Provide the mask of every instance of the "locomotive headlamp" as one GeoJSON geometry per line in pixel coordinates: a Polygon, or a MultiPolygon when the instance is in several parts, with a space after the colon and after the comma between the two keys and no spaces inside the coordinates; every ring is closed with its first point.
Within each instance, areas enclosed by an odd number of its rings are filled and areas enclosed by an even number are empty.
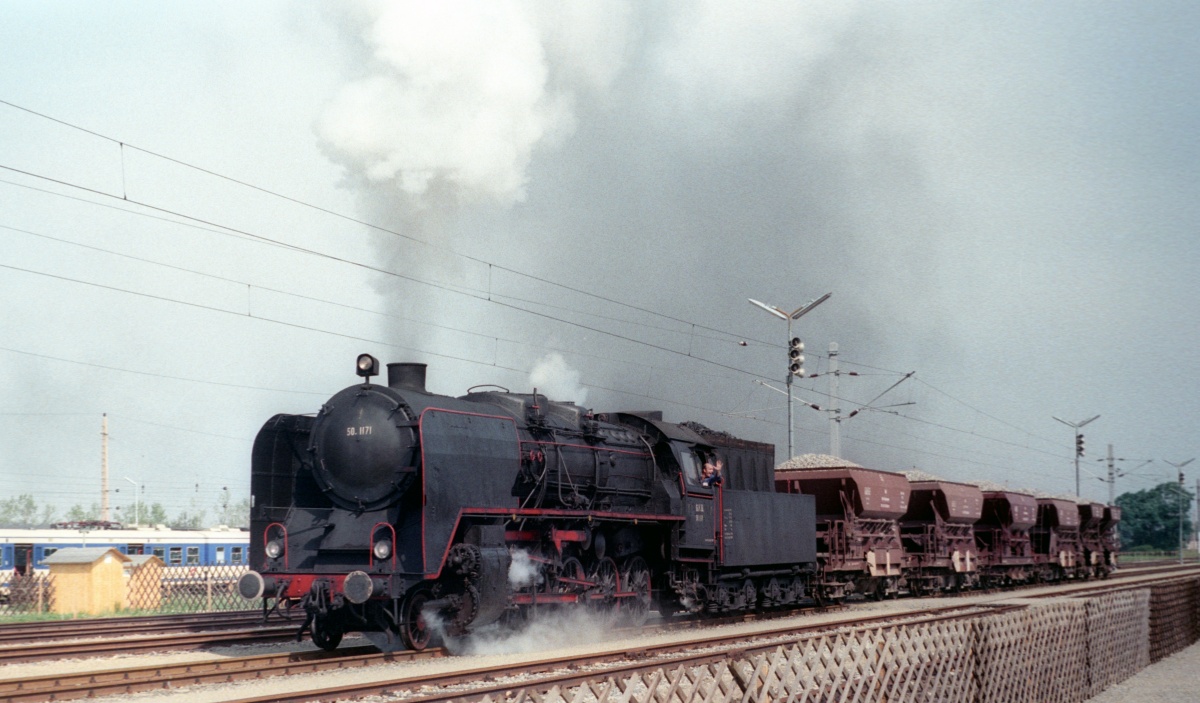
{"type": "Polygon", "coordinates": [[[390,541],[386,540],[379,540],[373,546],[373,553],[376,559],[384,560],[391,555],[392,547],[390,541]]]}
{"type": "Polygon", "coordinates": [[[264,550],[267,557],[273,559],[277,558],[282,554],[283,550],[281,543],[275,539],[266,543],[264,550]]]}
{"type": "Polygon", "coordinates": [[[371,355],[365,353],[358,356],[356,364],[356,371],[357,375],[368,378],[379,374],[379,363],[377,359],[371,355]]]}

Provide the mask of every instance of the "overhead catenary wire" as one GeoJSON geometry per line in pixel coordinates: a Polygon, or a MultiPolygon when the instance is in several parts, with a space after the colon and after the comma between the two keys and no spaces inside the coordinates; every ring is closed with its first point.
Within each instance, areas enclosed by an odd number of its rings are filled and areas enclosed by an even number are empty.
{"type": "MultiPolygon", "coordinates": [[[[591,384],[583,384],[585,387],[608,391],[672,404],[681,407],[687,407],[710,412],[719,412],[707,407],[684,403],[674,399],[662,398],[645,394],[640,394],[621,389],[591,384]]],[[[256,320],[266,321],[315,332],[320,332],[346,338],[375,343],[387,346],[396,347],[404,349],[405,347],[378,340],[371,340],[366,338],[329,331],[309,326],[296,324],[264,317],[255,317],[256,320]]],[[[976,432],[957,429],[944,424],[929,421],[907,415],[901,414],[899,416],[912,421],[956,432],[967,434],[1013,446],[1016,448],[1022,448],[1047,454],[1051,453],[1040,450],[1035,450],[1024,445],[1018,445],[1014,443],[985,436],[976,432]]],[[[220,308],[205,306],[185,301],[178,301],[159,296],[149,295],[148,297],[199,307],[210,310],[232,314],[240,314],[220,308]]],[[[51,276],[64,280],[71,280],[75,282],[91,285],[98,285],[104,288],[109,288],[138,295],[145,295],[138,292],[126,290],[58,276],[51,276]]],[[[473,363],[483,363],[476,360],[431,352],[425,352],[413,349],[412,351],[418,351],[436,356],[440,356],[473,363]]],[[[127,369],[121,369],[113,367],[108,367],[114,370],[128,371],[134,373],[145,373],[148,375],[154,375],[163,376],[160,374],[156,374],[127,369]]],[[[33,356],[47,356],[43,355],[33,354],[19,350],[5,349],[7,351],[11,351],[19,353],[29,354],[33,356]]],[[[754,375],[750,372],[732,367],[724,366],[728,368],[750,375],[754,375]]],[[[498,367],[515,372],[522,372],[522,370],[510,367],[498,367]]],[[[240,387],[248,387],[235,384],[229,384],[217,383],[217,385],[226,385],[240,387]]],[[[13,268],[17,270],[22,270],[15,268],[0,264],[0,268],[13,268]]],[[[895,446],[893,445],[885,445],[878,442],[869,442],[883,446],[895,446]]],[[[906,450],[921,453],[920,450],[910,449],[906,450]]],[[[777,422],[768,421],[769,424],[778,425],[777,422]]],[[[72,360],[60,359],[59,360],[70,362],[72,360]]],[[[842,398],[850,402],[857,402],[842,398]]],[[[929,455],[940,456],[932,453],[929,455]]],[[[99,366],[94,364],[88,364],[94,366],[99,366]]],[[[861,438],[855,441],[862,441],[861,438]]]]}
{"type": "MultiPolygon", "coordinates": [[[[594,298],[615,305],[676,322],[685,326],[691,326],[717,333],[734,336],[719,329],[589,291],[458,251],[360,218],[309,202],[167,155],[137,146],[130,143],[8,101],[0,99],[1,104],[82,132],[117,145],[122,149],[128,148],[201,173],[355,224],[395,236],[474,263],[491,267],[519,276],[551,285],[564,290],[594,298]]],[[[171,212],[126,196],[121,196],[28,172],[1,164],[1,168],[92,192],[96,194],[115,198],[160,211],[171,212]]],[[[171,213],[211,224],[201,219],[179,213],[171,213]]],[[[342,259],[325,254],[334,259],[342,259]]]]}

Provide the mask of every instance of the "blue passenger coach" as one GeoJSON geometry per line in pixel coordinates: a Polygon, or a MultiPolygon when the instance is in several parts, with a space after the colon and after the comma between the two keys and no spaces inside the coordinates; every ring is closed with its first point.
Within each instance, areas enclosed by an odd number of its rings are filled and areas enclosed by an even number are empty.
{"type": "Polygon", "coordinates": [[[168,566],[244,566],[248,564],[248,532],[239,529],[223,528],[197,531],[141,528],[137,529],[40,529],[34,530],[0,529],[0,574],[26,574],[33,570],[45,570],[44,559],[59,549],[70,547],[95,547],[110,546],[127,555],[150,554],[157,556],[168,566]]]}

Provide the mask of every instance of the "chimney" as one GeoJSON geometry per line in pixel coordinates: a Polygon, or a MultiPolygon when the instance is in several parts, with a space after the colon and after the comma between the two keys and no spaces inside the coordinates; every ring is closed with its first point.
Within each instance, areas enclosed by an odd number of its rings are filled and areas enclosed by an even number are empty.
{"type": "Polygon", "coordinates": [[[387,363],[388,377],[388,386],[392,388],[414,390],[427,393],[425,386],[427,363],[387,363]]]}

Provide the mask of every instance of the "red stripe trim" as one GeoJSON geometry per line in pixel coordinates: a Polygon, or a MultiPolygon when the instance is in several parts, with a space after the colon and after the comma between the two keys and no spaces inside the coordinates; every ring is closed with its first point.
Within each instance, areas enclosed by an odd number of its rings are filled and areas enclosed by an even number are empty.
{"type": "Polygon", "coordinates": [[[684,521],[685,517],[666,514],[653,514],[627,513],[607,511],[603,512],[559,509],[548,509],[464,508],[459,515],[504,516],[508,515],[522,517],[544,517],[599,518],[630,521],[635,520],[662,521],[684,521]]]}

